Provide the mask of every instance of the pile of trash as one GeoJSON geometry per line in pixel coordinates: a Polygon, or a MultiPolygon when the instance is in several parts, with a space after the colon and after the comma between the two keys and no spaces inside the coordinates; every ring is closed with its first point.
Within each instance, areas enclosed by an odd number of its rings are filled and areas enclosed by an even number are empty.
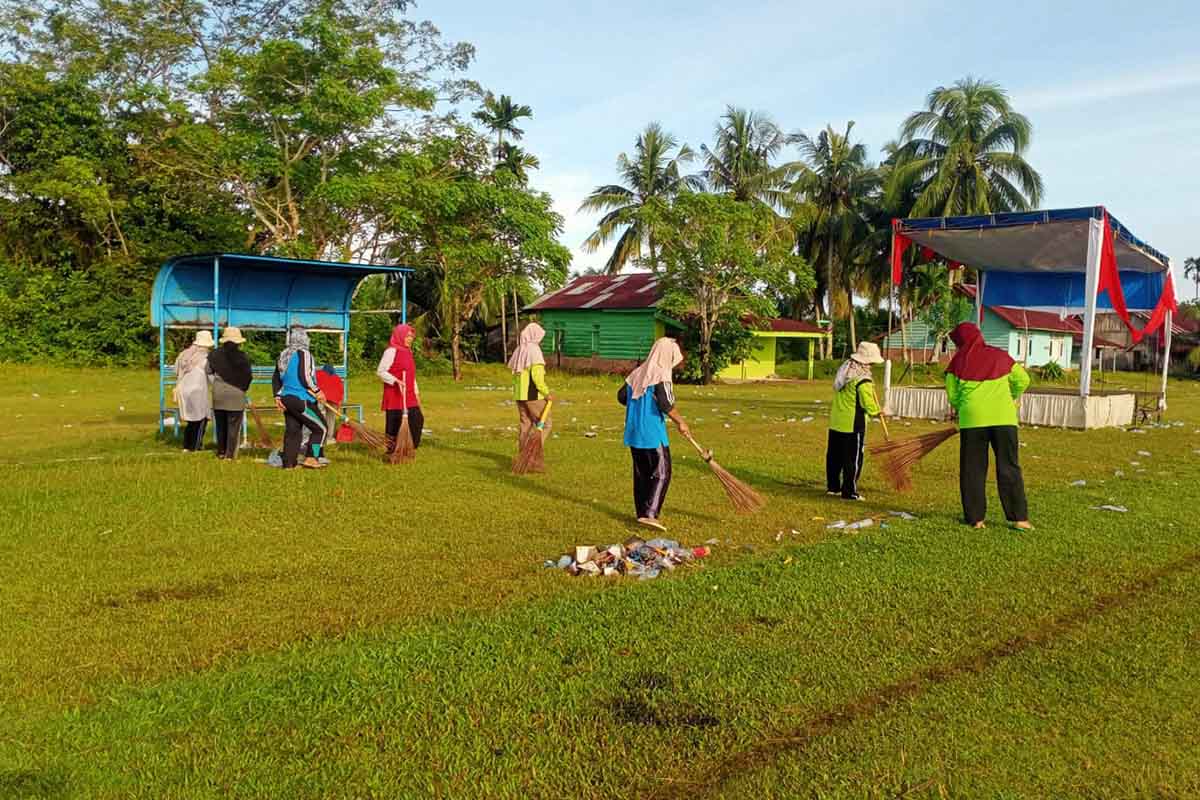
{"type": "Polygon", "coordinates": [[[663,571],[671,571],[680,566],[690,564],[708,555],[710,551],[708,547],[687,548],[676,541],[663,538],[655,538],[648,541],[632,536],[622,544],[615,544],[602,548],[594,546],[576,546],[573,553],[566,553],[556,560],[546,560],[543,567],[561,569],[574,576],[635,576],[642,580],[657,578],[663,571]]]}

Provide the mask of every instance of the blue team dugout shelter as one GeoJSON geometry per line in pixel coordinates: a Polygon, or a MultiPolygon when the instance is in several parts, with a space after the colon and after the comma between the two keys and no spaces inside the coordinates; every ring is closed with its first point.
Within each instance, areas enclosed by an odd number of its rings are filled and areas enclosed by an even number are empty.
{"type": "MultiPolygon", "coordinates": [[[[984,306],[1007,306],[1083,316],[1083,349],[1081,354],[1080,397],[1089,397],[1096,313],[1115,312],[1127,326],[1135,343],[1163,328],[1166,352],[1170,352],[1171,317],[1177,310],[1170,259],[1127,229],[1102,206],[954,217],[897,219],[893,221],[892,256],[892,286],[901,283],[904,251],[915,244],[926,258],[941,257],[954,267],[966,264],[979,271],[979,291],[975,294],[980,314],[984,306]],[[1128,312],[1143,311],[1150,313],[1148,324],[1138,328],[1128,312]]],[[[1165,407],[1166,374],[1169,359],[1164,359],[1160,404],[1165,407]]]]}
{"type": "MultiPolygon", "coordinates": [[[[151,292],[151,322],[159,329],[160,434],[170,418],[178,431],[177,409],[167,407],[168,387],[175,384],[174,363],[167,361],[166,341],[168,329],[211,330],[216,340],[224,327],[235,326],[245,331],[284,331],[292,325],[301,325],[311,333],[340,334],[341,362],[333,367],[341,378],[347,378],[348,343],[352,298],[361,281],[372,274],[396,274],[401,281],[402,306],[395,310],[380,310],[373,313],[400,313],[402,321],[406,321],[407,281],[412,269],[394,266],[295,259],[243,254],[217,253],[178,256],[167,261],[160,269],[151,292]]],[[[274,364],[255,367],[255,383],[270,383],[274,364]]],[[[362,406],[355,407],[362,420],[362,406]]]]}

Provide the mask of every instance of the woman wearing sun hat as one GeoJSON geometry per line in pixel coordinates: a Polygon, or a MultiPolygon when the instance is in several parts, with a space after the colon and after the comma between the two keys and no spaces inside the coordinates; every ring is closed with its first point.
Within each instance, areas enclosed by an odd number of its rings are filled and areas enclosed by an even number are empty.
{"type": "Polygon", "coordinates": [[[214,345],[212,333],[207,330],[200,330],[195,335],[193,343],[179,354],[174,366],[176,379],[173,395],[180,417],[186,424],[183,437],[183,446],[186,451],[197,451],[202,449],[205,429],[211,410],[209,399],[207,373],[206,367],[209,354],[214,345]]]}
{"type": "Polygon", "coordinates": [[[225,328],[219,341],[220,347],[209,355],[207,367],[212,385],[212,398],[217,439],[217,455],[219,459],[234,459],[237,453],[242,427],[246,394],[250,387],[253,377],[251,363],[239,346],[246,341],[239,328],[231,326],[225,328]]]}
{"type": "Polygon", "coordinates": [[[871,365],[884,363],[878,345],[870,342],[861,342],[855,352],[839,368],[834,381],[834,396],[831,404],[826,463],[828,495],[838,495],[849,500],[863,500],[856,487],[861,475],[867,418],[882,416],[873,386],[871,365]]]}

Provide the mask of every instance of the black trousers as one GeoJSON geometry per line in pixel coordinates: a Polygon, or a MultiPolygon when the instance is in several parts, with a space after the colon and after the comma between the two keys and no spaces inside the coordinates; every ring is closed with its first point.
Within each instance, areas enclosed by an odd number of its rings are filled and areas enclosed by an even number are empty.
{"type": "Polygon", "coordinates": [[[985,520],[987,505],[986,486],[989,462],[989,447],[995,452],[997,488],[1006,519],[1011,522],[1028,520],[1027,503],[1019,459],[1018,426],[992,426],[960,430],[960,490],[965,521],[970,525],[985,520]]]}
{"type": "Polygon", "coordinates": [[[863,464],[863,455],[865,434],[861,432],[848,433],[829,430],[826,459],[827,491],[840,493],[844,498],[851,499],[857,497],[857,482],[861,475],[863,464]]]}
{"type": "Polygon", "coordinates": [[[190,421],[186,423],[183,435],[183,447],[185,450],[192,451],[203,449],[203,442],[207,424],[207,419],[197,421],[190,421]]]}
{"type": "MultiPolygon", "coordinates": [[[[424,419],[423,414],[420,407],[412,407],[408,409],[410,430],[415,448],[420,446],[424,419]]],[[[386,410],[386,427],[385,431],[388,437],[395,438],[399,432],[402,422],[403,410],[386,410]]]]}
{"type": "Polygon", "coordinates": [[[218,456],[231,459],[236,457],[241,438],[242,428],[243,411],[233,411],[214,409],[214,421],[217,439],[217,452],[218,456]]]}
{"type": "Polygon", "coordinates": [[[285,407],[284,417],[285,425],[282,459],[284,469],[297,466],[301,449],[302,431],[306,427],[311,435],[305,456],[319,457],[325,440],[326,430],[324,418],[318,406],[313,402],[306,402],[299,397],[284,395],[281,399],[285,407]]]}
{"type": "Polygon", "coordinates": [[[654,519],[659,517],[671,481],[672,469],[671,455],[669,447],[662,446],[652,449],[630,448],[633,465],[633,476],[635,509],[638,517],[654,519]]]}

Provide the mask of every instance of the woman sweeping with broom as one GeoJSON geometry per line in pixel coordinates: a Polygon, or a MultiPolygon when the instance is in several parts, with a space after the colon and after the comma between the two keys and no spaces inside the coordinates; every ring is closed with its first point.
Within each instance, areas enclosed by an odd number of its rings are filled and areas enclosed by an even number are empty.
{"type": "Polygon", "coordinates": [[[882,417],[872,380],[871,365],[884,362],[877,344],[862,341],[854,354],[841,365],[834,379],[834,396],[831,406],[826,459],[827,477],[827,493],[849,500],[864,500],[857,490],[857,483],[862,471],[864,444],[868,417],[882,417]]]}
{"type": "Polygon", "coordinates": [[[996,456],[996,480],[1001,503],[1010,526],[1024,530],[1031,529],[1018,453],[1018,407],[1022,393],[1029,387],[1030,379],[1025,369],[1002,350],[985,344],[981,331],[975,324],[963,322],[950,335],[958,351],[946,367],[945,384],[950,406],[957,412],[960,435],[960,491],[965,521],[976,528],[984,528],[987,502],[986,487],[990,446],[996,456]]]}
{"type": "MultiPolygon", "coordinates": [[[[395,327],[377,368],[377,375],[383,383],[382,407],[386,416],[386,435],[395,441],[399,438],[403,422],[407,416],[413,448],[419,447],[423,428],[423,417],[415,374],[415,362],[411,347],[415,337],[415,330],[407,324],[400,324],[395,327]]],[[[401,443],[397,440],[395,450],[401,449],[401,443]]]]}
{"type": "MultiPolygon", "coordinates": [[[[545,379],[545,360],[540,344],[546,332],[537,322],[528,324],[521,332],[518,345],[507,363],[514,375],[514,397],[519,413],[519,443],[524,443],[528,435],[540,424],[543,412],[548,402],[552,402],[553,398],[545,379]]],[[[548,433],[547,427],[542,427],[541,434],[543,441],[548,433]]]]}
{"type": "Polygon", "coordinates": [[[670,418],[684,437],[690,435],[689,427],[677,411],[672,386],[672,371],[684,358],[675,340],[664,337],[655,342],[648,356],[627,378],[618,393],[618,400],[626,409],[624,444],[630,448],[633,465],[634,499],[637,520],[640,524],[662,531],[666,530],[659,517],[671,479],[671,457],[665,419],[670,418]]]}

